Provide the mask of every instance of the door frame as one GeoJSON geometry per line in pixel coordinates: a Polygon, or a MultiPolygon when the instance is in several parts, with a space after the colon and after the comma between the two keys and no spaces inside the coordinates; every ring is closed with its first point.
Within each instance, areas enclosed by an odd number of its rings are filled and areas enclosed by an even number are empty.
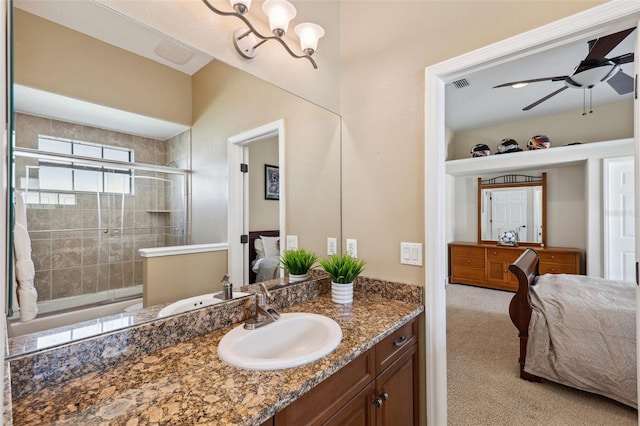
{"type": "MultiPolygon", "coordinates": [[[[243,286],[247,269],[249,244],[242,244],[238,237],[244,233],[249,234],[249,222],[248,213],[244,211],[248,200],[248,179],[244,179],[244,175],[240,170],[239,164],[243,161],[245,151],[249,144],[276,136],[278,140],[279,172],[280,187],[279,192],[279,228],[281,240],[286,233],[286,210],[285,205],[286,195],[285,128],[284,118],[232,136],[227,139],[228,155],[229,188],[228,221],[228,269],[231,281],[243,286]],[[236,277],[243,277],[241,285],[236,277]]],[[[284,244],[280,244],[281,254],[284,249],[284,244]]],[[[284,276],[284,270],[280,270],[280,275],[284,276]]]]}
{"type": "MultiPolygon", "coordinates": [[[[427,423],[433,425],[447,425],[446,297],[447,269],[446,210],[444,189],[446,185],[445,163],[446,157],[445,118],[445,85],[470,73],[588,37],[606,28],[621,30],[625,25],[636,26],[640,17],[640,2],[609,2],[443,62],[425,68],[425,140],[424,144],[425,224],[425,254],[429,263],[425,270],[425,342],[426,364],[425,370],[427,423]]],[[[635,140],[638,148],[638,129],[636,112],[635,140]]],[[[636,171],[639,156],[636,152],[636,171]]],[[[640,61],[636,60],[636,70],[640,61]]],[[[518,357],[514,352],[514,361],[518,357]]]]}

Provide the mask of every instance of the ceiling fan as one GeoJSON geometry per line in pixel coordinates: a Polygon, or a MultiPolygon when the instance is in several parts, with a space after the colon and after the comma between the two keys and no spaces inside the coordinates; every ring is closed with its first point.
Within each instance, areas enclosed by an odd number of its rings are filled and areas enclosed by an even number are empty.
{"type": "Polygon", "coordinates": [[[575,68],[571,75],[530,79],[511,82],[498,85],[493,88],[524,86],[529,83],[548,81],[563,81],[565,85],[559,89],[545,96],[533,103],[523,108],[523,111],[527,111],[556,95],[569,88],[582,89],[592,89],[597,83],[606,82],[620,95],[632,92],[634,88],[634,79],[620,69],[620,65],[634,61],[634,53],[630,52],[613,58],[606,58],[606,55],[610,52],[636,28],[634,27],[612,34],[588,41],[589,53],[575,68]]]}

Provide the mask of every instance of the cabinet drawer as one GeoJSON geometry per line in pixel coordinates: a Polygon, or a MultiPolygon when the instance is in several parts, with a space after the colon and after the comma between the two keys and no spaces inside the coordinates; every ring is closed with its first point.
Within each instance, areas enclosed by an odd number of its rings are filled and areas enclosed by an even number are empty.
{"type": "Polygon", "coordinates": [[[575,253],[557,253],[552,252],[550,253],[540,252],[539,254],[540,260],[540,264],[544,263],[563,264],[576,265],[576,257],[577,257],[575,253]]]}
{"type": "Polygon", "coordinates": [[[451,246],[452,257],[455,258],[460,256],[463,257],[471,257],[484,258],[485,254],[485,249],[481,247],[466,246],[456,245],[451,246]]]}
{"type": "Polygon", "coordinates": [[[404,325],[377,344],[375,348],[376,370],[376,375],[388,367],[416,342],[417,336],[417,322],[415,319],[404,325]]]}
{"type": "Polygon", "coordinates": [[[565,264],[559,264],[539,263],[539,271],[541,275],[546,273],[555,274],[563,274],[561,273],[570,274],[579,274],[575,265],[565,264]]]}
{"type": "Polygon", "coordinates": [[[467,279],[485,281],[485,269],[471,268],[453,265],[452,269],[452,282],[456,282],[457,279],[462,280],[467,279]]]}
{"type": "Polygon", "coordinates": [[[459,266],[473,268],[484,268],[485,264],[484,257],[480,258],[472,257],[454,257],[452,260],[452,264],[455,266],[459,266]]]}
{"type": "Polygon", "coordinates": [[[487,251],[487,260],[498,260],[505,261],[510,263],[516,260],[522,252],[523,250],[514,249],[494,248],[493,249],[489,248],[487,251]]]}

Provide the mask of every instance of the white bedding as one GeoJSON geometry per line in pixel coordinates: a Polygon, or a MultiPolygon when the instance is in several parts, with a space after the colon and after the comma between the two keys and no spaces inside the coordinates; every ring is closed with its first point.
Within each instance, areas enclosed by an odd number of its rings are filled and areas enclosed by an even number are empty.
{"type": "Polygon", "coordinates": [[[536,279],[536,284],[531,287],[530,295],[533,312],[530,322],[525,371],[548,380],[609,397],[630,406],[637,407],[636,368],[636,307],[635,298],[636,284],[575,275],[555,274],[546,274],[536,279]]]}
{"type": "Polygon", "coordinates": [[[267,281],[278,277],[279,267],[278,269],[279,261],[279,257],[266,257],[257,259],[253,262],[252,269],[256,274],[256,283],[258,282],[267,281]]]}

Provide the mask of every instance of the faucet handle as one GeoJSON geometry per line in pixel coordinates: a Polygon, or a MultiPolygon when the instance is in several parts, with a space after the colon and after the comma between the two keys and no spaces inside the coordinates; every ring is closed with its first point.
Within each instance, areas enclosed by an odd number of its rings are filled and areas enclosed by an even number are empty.
{"type": "Polygon", "coordinates": [[[269,298],[271,296],[269,291],[268,290],[266,286],[262,281],[259,285],[262,291],[267,298],[269,298]]]}

